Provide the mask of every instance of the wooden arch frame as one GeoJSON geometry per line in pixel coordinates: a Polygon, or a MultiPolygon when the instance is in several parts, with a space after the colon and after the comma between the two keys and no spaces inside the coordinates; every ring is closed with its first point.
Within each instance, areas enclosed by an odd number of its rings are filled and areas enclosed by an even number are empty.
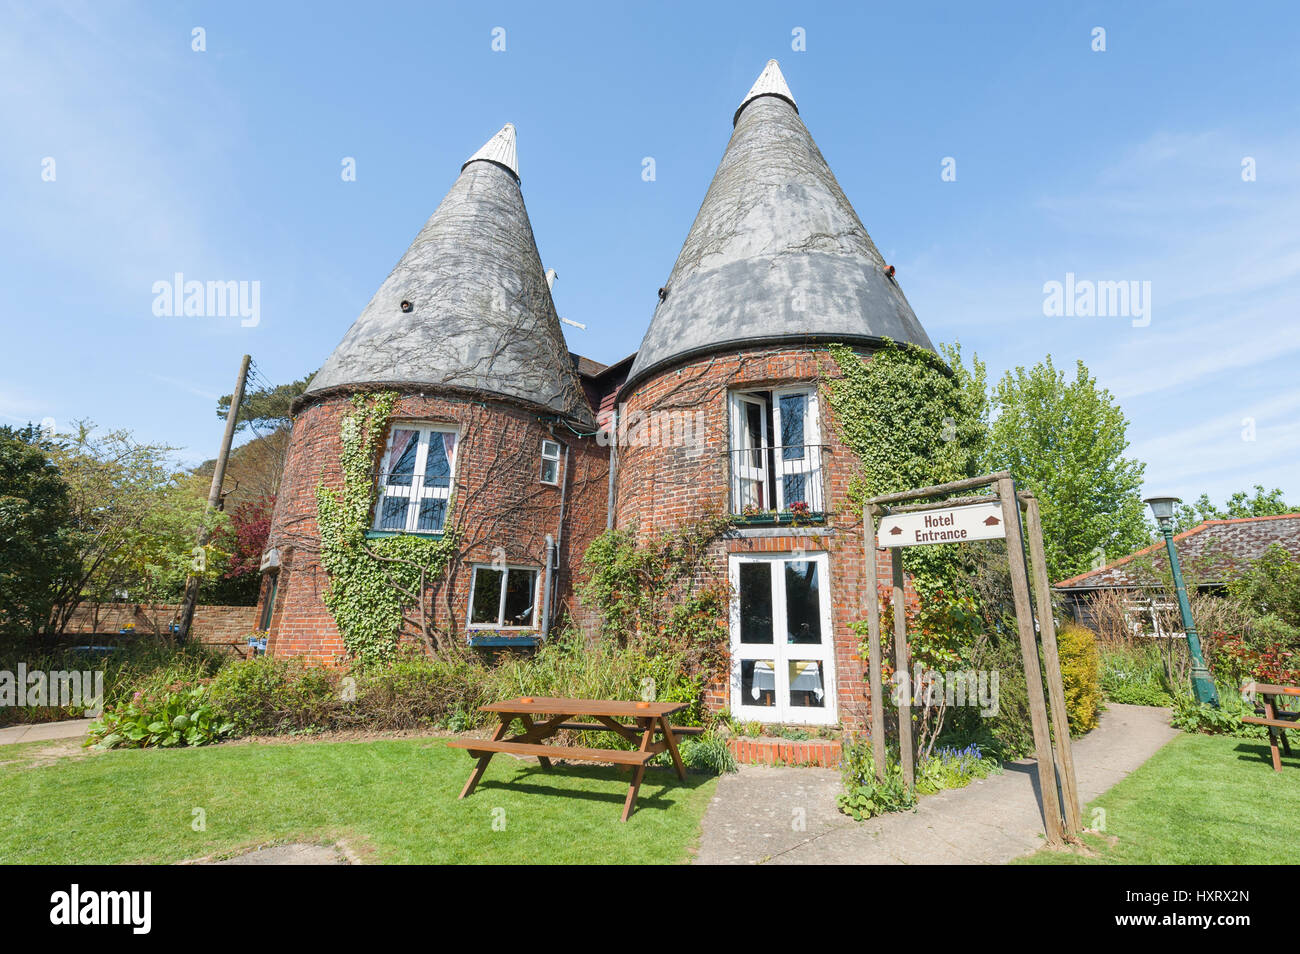
{"type": "MultiPolygon", "coordinates": [[[[868,580],[869,670],[871,737],[876,775],[883,780],[886,769],[879,589],[877,566],[877,518],[884,515],[993,503],[1001,505],[1022,657],[1024,665],[1047,843],[1057,845],[1080,834],[1081,817],[1043,544],[1038,500],[1030,492],[1017,493],[1013,477],[1006,471],[939,485],[873,497],[864,504],[864,546],[868,580]],[[1020,520],[1022,508],[1027,527],[1037,618],[1030,597],[1029,571],[1024,554],[1025,536],[1020,520]],[[1038,654],[1040,638],[1052,718],[1050,732],[1038,654]],[[948,495],[992,485],[994,493],[953,498],[948,495]]],[[[910,654],[907,640],[903,568],[898,546],[890,547],[896,672],[910,673],[910,654]]],[[[910,693],[899,701],[900,764],[909,791],[915,786],[910,693]]]]}

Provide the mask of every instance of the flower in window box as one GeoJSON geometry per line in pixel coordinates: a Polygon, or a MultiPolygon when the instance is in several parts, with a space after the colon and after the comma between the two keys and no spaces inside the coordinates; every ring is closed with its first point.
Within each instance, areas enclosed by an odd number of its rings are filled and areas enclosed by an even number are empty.
{"type": "Polygon", "coordinates": [[[796,523],[807,520],[811,517],[811,511],[806,501],[795,501],[790,504],[789,512],[796,523]]]}

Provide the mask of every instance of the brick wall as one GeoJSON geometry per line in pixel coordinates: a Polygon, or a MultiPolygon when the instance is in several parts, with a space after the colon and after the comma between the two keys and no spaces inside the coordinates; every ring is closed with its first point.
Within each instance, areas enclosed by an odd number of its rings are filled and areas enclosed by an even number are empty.
{"type": "MultiPolygon", "coordinates": [[[[150,604],[106,603],[102,604],[84,604],[75,611],[66,628],[68,634],[118,634],[128,624],[133,624],[136,633],[166,635],[170,623],[179,617],[181,606],[174,604],[150,604]]],[[[256,628],[257,608],[253,606],[198,605],[190,628],[192,636],[201,643],[246,646],[248,635],[256,628]]]]}
{"type": "MultiPolygon", "coordinates": [[[[550,533],[560,545],[556,598],[558,606],[572,605],[573,567],[593,535],[604,529],[608,473],[607,450],[534,412],[507,404],[466,397],[405,394],[396,403],[390,424],[419,421],[456,425],[459,431],[453,480],[456,503],[448,525],[461,531],[459,551],[433,598],[434,625],[464,635],[473,563],[491,563],[500,556],[508,564],[537,568],[544,579],[545,536],[550,533]],[[567,467],[562,453],[560,487],[540,483],[541,440],[557,440],[568,449],[567,467]],[[562,495],[565,527],[561,531],[562,495]]],[[[328,581],[320,563],[315,491],[319,485],[338,491],[343,485],[339,458],[341,422],[353,408],[347,396],[331,396],[304,408],[295,419],[268,544],[281,550],[282,563],[268,650],[278,655],[297,655],[332,665],[346,653],[338,629],[322,598],[328,581]]],[[[376,455],[376,469],[383,451],[382,440],[376,455]]],[[[262,600],[270,588],[264,579],[262,600]]]]}
{"type": "MultiPolygon", "coordinates": [[[[729,471],[728,392],[735,389],[760,390],[837,378],[841,373],[825,349],[781,347],[701,358],[663,372],[619,396],[627,414],[664,410],[703,409],[706,418],[703,448],[633,446],[621,447],[616,504],[617,526],[636,524],[644,535],[687,524],[707,512],[725,512],[729,505],[729,471]]],[[[816,528],[784,528],[754,536],[741,529],[714,544],[699,581],[708,585],[727,585],[729,554],[741,552],[783,552],[797,549],[828,554],[838,716],[847,727],[862,728],[869,724],[866,663],[859,655],[859,638],[848,626],[866,616],[866,585],[861,514],[847,501],[850,483],[858,471],[858,458],[841,443],[824,393],[818,396],[819,441],[827,446],[823,458],[827,499],[825,524],[816,528]]],[[[729,708],[730,682],[725,676],[708,689],[708,704],[715,709],[729,708]]],[[[877,551],[876,558],[882,594],[891,579],[888,551],[877,551]]]]}

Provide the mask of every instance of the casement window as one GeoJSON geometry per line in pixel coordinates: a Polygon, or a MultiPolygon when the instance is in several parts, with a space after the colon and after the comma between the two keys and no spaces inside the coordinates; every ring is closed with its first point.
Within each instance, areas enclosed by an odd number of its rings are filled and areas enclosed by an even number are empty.
{"type": "Polygon", "coordinates": [[[829,555],[822,553],[794,558],[789,554],[759,555],[731,555],[729,570],[733,597],[730,615],[731,657],[731,712],[746,721],[828,724],[835,722],[834,665],[830,595],[828,589],[829,555]]]}
{"type": "Polygon", "coordinates": [[[826,510],[824,493],[817,393],[815,388],[799,387],[775,389],[770,391],[734,392],[729,395],[731,487],[732,513],[741,514],[750,511],[789,511],[801,504],[810,512],[820,513],[826,510]]]}
{"type": "Polygon", "coordinates": [[[538,569],[487,565],[473,565],[469,608],[468,628],[473,629],[535,629],[537,624],[538,569]]]}
{"type": "Polygon", "coordinates": [[[457,430],[451,426],[402,422],[392,427],[378,474],[378,491],[373,530],[414,533],[439,533],[443,530],[449,505],[457,444],[457,430]]]}
{"type": "Polygon", "coordinates": [[[556,485],[559,481],[560,454],[561,448],[559,443],[551,440],[543,440],[541,454],[541,474],[540,479],[542,483],[556,485]]]}

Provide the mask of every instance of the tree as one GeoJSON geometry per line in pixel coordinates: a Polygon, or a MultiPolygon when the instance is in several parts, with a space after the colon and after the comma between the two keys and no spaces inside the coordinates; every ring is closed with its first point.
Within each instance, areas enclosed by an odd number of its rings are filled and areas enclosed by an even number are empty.
{"type": "Polygon", "coordinates": [[[1099,387],[1080,360],[1072,380],[1054,367],[1050,356],[1027,372],[1022,366],[1006,373],[993,390],[994,419],[991,426],[988,457],[990,470],[1010,470],[1022,489],[1032,491],[1040,498],[1046,560],[1052,580],[1068,578],[1089,568],[1098,551],[1115,554],[1128,553],[1151,542],[1140,491],[1145,465],[1123,456],[1128,447],[1126,417],[1107,390],[1099,387]]]}
{"type": "Polygon", "coordinates": [[[68,488],[49,454],[55,445],[36,427],[29,425],[22,428],[0,427],[0,636],[16,639],[31,638],[47,626],[54,605],[58,581],[73,572],[76,558],[69,537],[71,513],[68,488]]]}
{"type": "Polygon", "coordinates": [[[77,422],[77,432],[61,440],[51,453],[68,487],[70,517],[68,538],[76,556],[71,570],[56,582],[50,631],[61,634],[79,605],[86,600],[147,602],[174,599],[190,568],[210,578],[222,570],[226,554],[212,545],[197,553],[195,542],[199,528],[206,519],[214,529],[225,520],[221,513],[205,514],[206,495],[202,479],[175,470],[169,460],[170,446],[140,443],[126,430],[98,433],[91,422],[77,422]]]}
{"type": "Polygon", "coordinates": [[[214,542],[219,548],[229,554],[220,577],[206,587],[204,594],[206,602],[227,605],[254,605],[257,601],[261,583],[260,571],[261,559],[266,547],[275,500],[273,496],[243,502],[229,514],[228,524],[214,542]]]}
{"type": "Polygon", "coordinates": [[[1270,516],[1300,512],[1300,507],[1288,505],[1283,499],[1283,492],[1279,487],[1267,492],[1261,484],[1255,484],[1253,497],[1248,495],[1246,491],[1237,491],[1228,497],[1223,508],[1215,507],[1208,494],[1201,494],[1193,504],[1178,504],[1174,517],[1175,533],[1194,527],[1205,520],[1212,520],[1270,516]]]}
{"type": "MultiPolygon", "coordinates": [[[[250,427],[254,432],[265,431],[270,432],[289,425],[292,419],[291,408],[293,401],[304,393],[314,373],[291,383],[272,387],[264,386],[245,391],[236,426],[237,432],[250,427]]],[[[216,411],[218,418],[224,421],[228,417],[233,394],[227,394],[218,399],[216,411]]]]}

